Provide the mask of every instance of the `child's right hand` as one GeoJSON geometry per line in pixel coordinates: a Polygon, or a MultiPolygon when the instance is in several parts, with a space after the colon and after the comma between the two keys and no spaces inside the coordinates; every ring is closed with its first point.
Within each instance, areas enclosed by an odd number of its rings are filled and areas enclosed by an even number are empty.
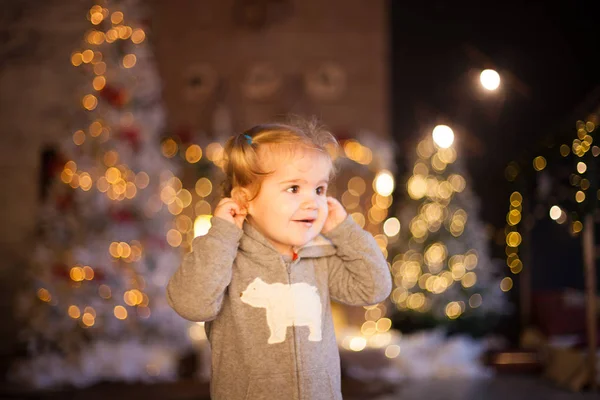
{"type": "Polygon", "coordinates": [[[239,228],[242,229],[243,224],[247,214],[247,210],[243,208],[232,199],[230,198],[223,198],[216,207],[214,211],[214,216],[221,218],[234,224],[239,228]]]}

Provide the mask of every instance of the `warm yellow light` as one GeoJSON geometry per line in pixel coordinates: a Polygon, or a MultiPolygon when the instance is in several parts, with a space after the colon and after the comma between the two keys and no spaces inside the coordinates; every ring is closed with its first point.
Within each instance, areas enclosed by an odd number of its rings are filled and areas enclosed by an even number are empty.
{"type": "Polygon", "coordinates": [[[587,165],[583,162],[578,162],[577,165],[577,169],[578,173],[582,174],[586,172],[587,168],[587,165]]]}
{"type": "Polygon", "coordinates": [[[212,184],[210,180],[204,177],[198,180],[195,185],[195,190],[198,195],[202,197],[205,197],[209,195],[212,191],[212,184]]]}
{"type": "Polygon", "coordinates": [[[93,12],[90,17],[90,20],[92,24],[97,25],[101,23],[104,18],[102,12],[93,12]]]}
{"type": "Polygon", "coordinates": [[[446,315],[451,319],[455,319],[459,317],[462,313],[462,309],[459,303],[457,302],[451,302],[449,303],[448,303],[445,309],[446,315]]]}
{"type": "Polygon", "coordinates": [[[95,109],[97,107],[98,101],[96,97],[90,94],[84,96],[82,100],[82,104],[84,108],[90,111],[95,109]]]}
{"type": "Polygon", "coordinates": [[[342,204],[347,210],[351,210],[357,207],[358,207],[360,200],[359,196],[353,194],[350,190],[346,191],[342,194],[341,199],[342,204]]]}
{"type": "Polygon", "coordinates": [[[559,219],[562,213],[562,211],[557,205],[551,207],[549,214],[551,218],[551,219],[555,220],[555,221],[559,219]]]}
{"type": "Polygon", "coordinates": [[[575,197],[576,201],[579,203],[585,201],[586,196],[584,192],[582,191],[577,191],[575,197]]]}
{"type": "Polygon", "coordinates": [[[477,281],[477,277],[475,273],[473,272],[468,272],[462,277],[461,282],[462,286],[466,288],[467,288],[471,287],[475,285],[477,281]]]}
{"type": "Polygon", "coordinates": [[[121,172],[115,167],[109,167],[105,173],[105,176],[107,180],[110,184],[114,184],[118,182],[121,178],[121,172]]]}
{"type": "Polygon", "coordinates": [[[194,144],[189,146],[186,150],[185,156],[187,161],[190,163],[196,163],[201,159],[202,155],[202,150],[200,146],[196,144],[194,144]]]}
{"type": "Polygon", "coordinates": [[[534,158],[533,163],[534,169],[537,171],[541,171],[546,167],[547,163],[546,159],[544,157],[540,156],[534,158]]]}
{"type": "Polygon", "coordinates": [[[178,145],[173,139],[169,138],[162,142],[161,147],[162,152],[165,157],[171,158],[176,154],[178,150],[178,145]]]}
{"type": "Polygon", "coordinates": [[[76,282],[79,282],[83,281],[85,276],[82,268],[78,266],[76,266],[70,269],[70,276],[72,280],[76,282]]]}
{"type": "Polygon", "coordinates": [[[508,246],[513,247],[518,247],[520,244],[522,240],[521,236],[519,232],[513,231],[514,232],[509,232],[506,236],[506,242],[508,246]]]}
{"type": "Polygon", "coordinates": [[[396,345],[390,345],[386,348],[385,352],[385,356],[390,359],[398,357],[401,351],[401,350],[400,346],[396,345]]]}
{"type": "Polygon", "coordinates": [[[125,292],[123,297],[126,304],[130,306],[135,306],[137,303],[137,298],[133,292],[133,291],[130,290],[125,292]]]}
{"type": "Polygon", "coordinates": [[[183,239],[181,234],[178,230],[172,229],[168,231],[167,236],[167,242],[173,247],[177,247],[181,245],[183,239]]]}
{"type": "Polygon", "coordinates": [[[453,144],[454,140],[454,132],[449,126],[445,125],[437,125],[433,130],[432,134],[435,144],[442,148],[448,148],[453,144]]]}
{"type": "Polygon", "coordinates": [[[85,326],[90,327],[94,325],[95,323],[95,316],[90,313],[84,313],[81,321],[85,326]]]}
{"type": "Polygon", "coordinates": [[[123,22],[123,13],[119,11],[115,11],[111,16],[111,22],[114,24],[119,24],[123,22]]]}
{"type": "Polygon", "coordinates": [[[82,145],[85,141],[85,133],[81,130],[77,130],[73,135],[73,142],[77,145],[82,145]]]}
{"type": "Polygon", "coordinates": [[[356,196],[360,196],[364,193],[366,189],[366,185],[365,180],[358,176],[353,176],[348,182],[348,190],[352,195],[356,196]]]}
{"type": "Polygon", "coordinates": [[[366,220],[363,214],[359,212],[356,212],[351,214],[352,219],[362,228],[364,228],[366,221],[366,220]]]}
{"type": "Polygon", "coordinates": [[[362,351],[366,346],[367,342],[365,338],[361,337],[353,337],[350,342],[349,346],[352,351],[362,351]]]}
{"type": "Polygon", "coordinates": [[[87,281],[91,281],[93,278],[94,280],[94,272],[93,268],[88,265],[87,264],[84,268],[83,266],[83,271],[84,279],[87,281]]]}
{"type": "Polygon", "coordinates": [[[96,64],[95,64],[93,68],[95,74],[98,75],[104,75],[106,71],[106,65],[104,62],[100,62],[96,64]]]}
{"type": "Polygon", "coordinates": [[[101,298],[107,299],[111,298],[112,295],[110,287],[104,284],[103,284],[99,286],[98,291],[99,294],[101,298]]]}
{"type": "Polygon", "coordinates": [[[128,314],[126,309],[122,306],[119,305],[114,307],[114,313],[115,317],[121,320],[122,320],[126,319],[128,314]]]}
{"type": "Polygon", "coordinates": [[[94,56],[94,52],[92,50],[88,49],[82,52],[82,61],[85,63],[89,63],[93,60],[94,56]]]}
{"type": "Polygon", "coordinates": [[[188,328],[188,334],[191,339],[195,341],[207,340],[206,333],[204,327],[204,322],[199,322],[195,324],[194,324],[188,328]]]}
{"type": "Polygon", "coordinates": [[[523,264],[521,260],[519,259],[515,259],[517,260],[512,261],[509,266],[513,274],[518,274],[522,271],[523,267],[523,264]]]}
{"type": "Polygon", "coordinates": [[[423,293],[412,293],[407,299],[407,306],[412,309],[418,309],[422,307],[425,303],[425,297],[423,293]]]}
{"type": "Polygon", "coordinates": [[[193,224],[191,218],[186,215],[180,215],[176,218],[175,223],[176,227],[180,232],[185,233],[191,231],[193,228],[193,224]]]}
{"type": "Polygon", "coordinates": [[[127,26],[120,26],[116,28],[119,36],[119,38],[124,40],[129,38],[131,35],[133,31],[131,27],[127,26]]]}
{"type": "Polygon", "coordinates": [[[142,171],[136,175],[135,180],[135,184],[141,189],[143,189],[147,187],[150,179],[148,174],[146,172],[142,171]]]}
{"type": "Polygon", "coordinates": [[[135,65],[137,60],[135,55],[133,54],[128,54],[123,57],[123,61],[122,63],[125,68],[131,68],[135,65]]]}
{"type": "Polygon", "coordinates": [[[393,217],[386,220],[383,226],[384,233],[388,236],[391,237],[395,236],[399,233],[400,229],[400,222],[397,218],[393,217]]]}
{"type": "Polygon", "coordinates": [[[201,215],[197,216],[194,222],[194,237],[203,236],[207,234],[211,226],[211,215],[201,215]]]}
{"type": "Polygon", "coordinates": [[[466,180],[461,175],[453,174],[448,177],[448,181],[451,185],[454,191],[458,192],[462,192],[465,189],[466,185],[466,180]]]}
{"type": "Polygon", "coordinates": [[[91,176],[86,172],[85,172],[80,175],[79,180],[79,184],[81,189],[85,191],[86,191],[90,190],[93,184],[91,176]]]}
{"type": "Polygon", "coordinates": [[[134,29],[132,33],[131,39],[133,43],[138,44],[142,42],[145,38],[145,34],[143,30],[141,29],[134,29]]]}
{"type": "Polygon", "coordinates": [[[510,277],[506,277],[501,281],[500,286],[501,290],[505,292],[506,292],[512,289],[513,285],[513,282],[511,278],[510,277]]]}
{"type": "Polygon", "coordinates": [[[425,177],[421,175],[415,175],[410,177],[407,183],[407,187],[409,196],[413,199],[417,200],[423,198],[427,193],[427,182],[425,177]]]}
{"type": "Polygon", "coordinates": [[[49,291],[48,290],[44,288],[41,288],[37,290],[37,295],[39,299],[45,302],[50,302],[52,298],[49,291]]]}
{"type": "Polygon", "coordinates": [[[75,319],[79,318],[81,314],[80,310],[77,306],[73,305],[70,305],[68,309],[68,314],[71,318],[75,319]]]}
{"type": "Polygon", "coordinates": [[[476,293],[471,296],[469,300],[469,304],[471,308],[475,308],[479,307],[482,303],[482,297],[480,294],[476,293]]]}
{"type": "Polygon", "coordinates": [[[395,184],[393,176],[390,171],[386,170],[382,170],[377,173],[374,182],[374,188],[376,192],[382,196],[387,196],[391,195],[394,189],[395,184]]]}
{"type": "Polygon", "coordinates": [[[361,331],[362,335],[366,336],[370,336],[376,333],[377,331],[376,326],[376,322],[372,321],[365,321],[361,327],[361,331]]]}
{"type": "Polygon", "coordinates": [[[83,62],[83,58],[81,53],[79,52],[74,52],[71,56],[71,62],[74,66],[78,66],[82,64],[83,62]]]}
{"type": "Polygon", "coordinates": [[[377,307],[372,307],[366,306],[367,309],[365,313],[365,319],[369,321],[376,321],[380,318],[381,318],[383,313],[381,309],[377,307]]]}
{"type": "Polygon", "coordinates": [[[511,206],[516,207],[520,206],[523,200],[522,195],[518,192],[513,192],[510,197],[510,200],[511,206]]]}
{"type": "Polygon", "coordinates": [[[378,320],[376,324],[376,328],[377,332],[382,333],[384,333],[390,330],[392,325],[392,321],[388,318],[382,318],[378,320]]]}
{"type": "Polygon", "coordinates": [[[500,84],[500,76],[496,70],[490,69],[486,69],[481,72],[480,77],[480,81],[482,85],[486,90],[493,91],[497,90],[500,84]]]}
{"type": "Polygon", "coordinates": [[[93,80],[93,86],[96,91],[99,91],[103,89],[106,83],[106,80],[104,76],[96,76],[93,80]]]}
{"type": "Polygon", "coordinates": [[[509,225],[513,226],[518,224],[521,220],[521,214],[518,210],[514,209],[510,210],[507,216],[507,221],[509,225]]]}

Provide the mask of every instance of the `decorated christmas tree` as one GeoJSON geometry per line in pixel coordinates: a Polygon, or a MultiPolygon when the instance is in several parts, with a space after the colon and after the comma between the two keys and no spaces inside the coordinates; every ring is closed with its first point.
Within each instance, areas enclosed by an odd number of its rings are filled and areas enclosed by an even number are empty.
{"type": "Polygon", "coordinates": [[[467,330],[474,334],[482,334],[493,325],[494,317],[505,313],[507,306],[498,274],[502,269],[490,258],[488,240],[484,225],[478,218],[478,201],[468,185],[465,170],[453,145],[454,135],[450,128],[442,125],[435,128],[433,137],[426,137],[418,144],[411,175],[406,183],[407,199],[399,206],[401,226],[400,239],[394,249],[392,269],[396,286],[391,296],[397,310],[393,318],[396,327],[404,330],[429,328],[444,325],[450,329],[467,330]]]}
{"type": "Polygon", "coordinates": [[[187,323],[173,312],[166,302],[165,289],[167,281],[179,264],[181,237],[173,217],[183,196],[181,181],[174,175],[171,162],[161,154],[160,139],[165,118],[161,100],[161,87],[146,35],[148,30],[140,24],[143,16],[138,1],[100,2],[89,10],[90,29],[85,33],[83,46],[72,54],[73,73],[82,73],[89,77],[89,85],[81,88],[80,109],[73,112],[73,130],[68,142],[47,159],[39,220],[39,230],[32,249],[31,287],[19,295],[17,312],[25,325],[22,335],[28,354],[13,370],[13,377],[40,387],[67,384],[82,386],[105,380],[168,380],[176,376],[180,354],[189,346],[187,323]]]}

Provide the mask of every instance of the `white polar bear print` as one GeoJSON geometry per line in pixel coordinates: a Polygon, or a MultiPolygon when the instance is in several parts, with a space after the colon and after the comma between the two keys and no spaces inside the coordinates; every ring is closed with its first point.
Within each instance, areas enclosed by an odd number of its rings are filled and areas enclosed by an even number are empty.
{"type": "Polygon", "coordinates": [[[241,295],[241,301],[253,307],[266,309],[266,318],[271,334],[268,340],[269,344],[285,342],[287,326],[309,326],[309,332],[308,341],[322,341],[321,322],[321,314],[322,310],[320,297],[317,292],[317,288],[306,283],[295,283],[290,285],[279,283],[268,284],[257,277],[246,289],[241,295]]]}

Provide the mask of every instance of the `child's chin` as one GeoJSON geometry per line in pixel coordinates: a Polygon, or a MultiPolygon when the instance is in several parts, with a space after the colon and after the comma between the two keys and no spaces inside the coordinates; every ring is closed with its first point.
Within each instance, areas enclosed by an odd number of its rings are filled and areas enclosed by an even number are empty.
{"type": "Polygon", "coordinates": [[[306,245],[316,238],[319,235],[317,234],[313,234],[315,235],[306,236],[308,237],[301,239],[303,240],[298,241],[298,243],[293,246],[298,247],[302,247],[306,245]]]}

